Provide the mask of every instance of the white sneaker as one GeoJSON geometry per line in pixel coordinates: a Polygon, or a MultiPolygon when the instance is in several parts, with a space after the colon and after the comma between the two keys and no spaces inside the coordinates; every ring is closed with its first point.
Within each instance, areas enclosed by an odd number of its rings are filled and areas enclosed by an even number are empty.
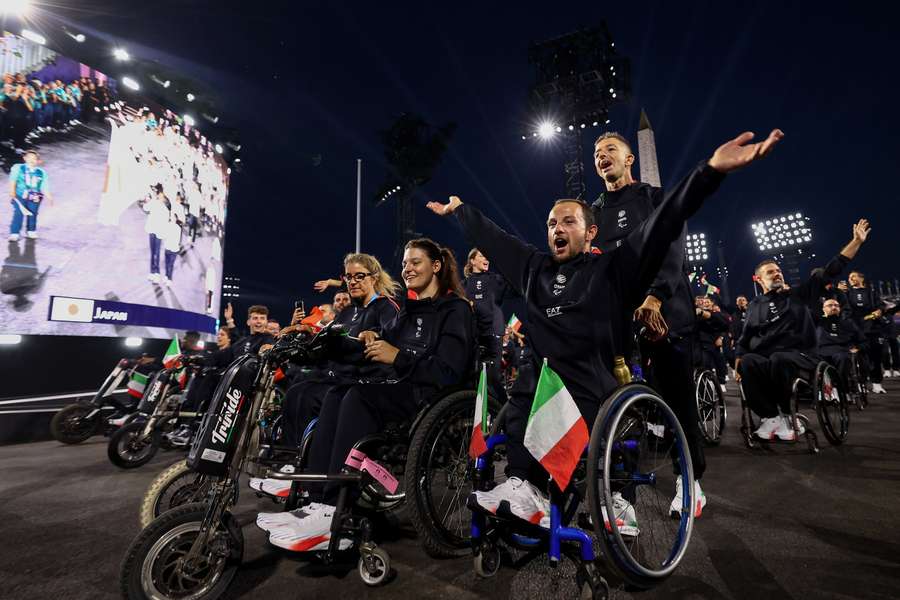
{"type": "Polygon", "coordinates": [[[490,491],[475,491],[470,498],[482,509],[492,514],[496,514],[502,502],[506,502],[510,513],[514,516],[527,522],[549,528],[550,505],[548,499],[536,488],[529,482],[516,477],[511,477],[490,491]]]}
{"type": "Polygon", "coordinates": [[[152,283],[157,284],[160,282],[160,278],[159,274],[155,273],[151,273],[148,277],[148,280],[152,283]]]}
{"type": "MultiPolygon", "coordinates": [[[[631,503],[622,497],[621,493],[616,492],[612,494],[613,504],[613,511],[615,516],[617,529],[622,536],[631,537],[637,537],[640,532],[636,518],[636,514],[634,508],[631,503]]],[[[601,509],[603,515],[605,527],[607,531],[613,531],[610,522],[605,505],[601,509]]]]}
{"type": "MultiPolygon", "coordinates": [[[[682,476],[678,475],[676,482],[676,494],[670,506],[670,515],[674,518],[680,518],[683,501],[683,495],[682,476]]],[[[700,482],[695,480],[694,496],[695,502],[694,518],[700,518],[702,510],[707,504],[707,499],[700,486],[700,482]]]]}
{"type": "MultiPolygon", "coordinates": [[[[253,477],[248,482],[249,487],[254,490],[261,493],[280,498],[287,498],[290,493],[292,482],[278,479],[253,477]]],[[[277,472],[293,474],[296,471],[293,465],[288,464],[281,467],[277,472]]],[[[281,515],[286,513],[277,513],[281,515]]]]}
{"type": "Polygon", "coordinates": [[[886,391],[881,383],[873,383],[872,386],[872,392],[876,394],[884,394],[888,393],[886,391]]]}
{"type": "Polygon", "coordinates": [[[893,377],[900,377],[900,370],[893,370],[892,373],[893,377]]]}
{"type": "Polygon", "coordinates": [[[13,242],[15,242],[19,240],[20,239],[20,235],[18,234],[10,234],[8,238],[8,241],[13,242]]]}
{"type": "Polygon", "coordinates": [[[38,235],[36,231],[29,231],[27,232],[26,233],[26,237],[30,239],[38,239],[38,235]]]}
{"type": "Polygon", "coordinates": [[[163,275],[162,280],[162,285],[166,287],[171,287],[171,279],[163,275]]]}
{"type": "Polygon", "coordinates": [[[727,393],[727,388],[725,384],[720,384],[720,388],[722,393],[725,394],[727,393]]]}
{"type": "Polygon", "coordinates": [[[783,419],[779,416],[761,419],[760,424],[757,430],[755,430],[753,434],[757,437],[764,440],[773,440],[776,430],[783,426],[783,419]]]}
{"type": "MultiPolygon", "coordinates": [[[[331,528],[335,507],[322,504],[312,504],[308,506],[286,514],[291,518],[277,525],[268,527],[261,527],[269,532],[269,542],[273,545],[292,551],[303,552],[327,550],[331,537],[331,528]]],[[[339,544],[339,549],[344,550],[350,547],[352,541],[342,538],[339,544]]]]}
{"type": "Polygon", "coordinates": [[[798,420],[798,427],[799,431],[795,432],[794,428],[791,425],[791,416],[783,416],[781,419],[781,426],[775,431],[775,435],[779,440],[792,442],[797,440],[797,435],[803,435],[805,432],[805,428],[802,421],[798,420]]]}
{"type": "Polygon", "coordinates": [[[892,371],[890,370],[885,370],[883,374],[884,379],[885,378],[889,378],[892,377],[892,371]]]}
{"type": "Polygon", "coordinates": [[[129,417],[131,415],[123,415],[116,418],[111,418],[107,421],[109,425],[116,427],[121,427],[129,417]]]}

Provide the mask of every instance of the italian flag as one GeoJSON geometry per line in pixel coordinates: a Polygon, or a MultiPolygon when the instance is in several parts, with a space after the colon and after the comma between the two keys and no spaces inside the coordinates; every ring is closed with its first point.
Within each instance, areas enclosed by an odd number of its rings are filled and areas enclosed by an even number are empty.
{"type": "Polygon", "coordinates": [[[550,368],[545,359],[536,389],[534,401],[525,431],[524,444],[529,451],[544,467],[562,491],[566,488],[589,440],[588,429],[574,400],[557,373],[550,368]]]}
{"type": "Polygon", "coordinates": [[[180,354],[181,354],[179,342],[177,336],[172,341],[168,347],[162,361],[165,368],[171,368],[180,354]]]}
{"type": "Polygon", "coordinates": [[[485,439],[487,432],[487,382],[486,365],[483,363],[476,395],[474,419],[472,432],[469,449],[469,456],[474,460],[487,451],[487,447],[485,439]]]}
{"type": "Polygon", "coordinates": [[[514,312],[507,323],[507,327],[511,328],[513,331],[518,332],[522,325],[521,321],[517,317],[514,312]]]}
{"type": "Polygon", "coordinates": [[[130,380],[127,386],[127,393],[132,396],[139,399],[142,397],[148,378],[145,374],[136,372],[133,372],[130,380]]]}

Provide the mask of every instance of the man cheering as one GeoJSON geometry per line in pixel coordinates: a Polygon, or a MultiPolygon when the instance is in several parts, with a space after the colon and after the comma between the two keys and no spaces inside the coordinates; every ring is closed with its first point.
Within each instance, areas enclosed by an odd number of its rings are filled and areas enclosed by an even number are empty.
{"type": "Polygon", "coordinates": [[[588,424],[593,423],[603,399],[618,385],[612,373],[615,352],[613,332],[622,330],[657,274],[668,247],[680,233],[686,219],[696,212],[727,174],[769,153],[784,134],[775,129],[764,142],[749,144],[754,134],[747,132],[720,146],[709,160],[697,166],[678,186],[674,187],[642,227],[626,238],[615,253],[591,254],[590,249],[597,230],[590,207],[575,199],[558,200],[553,206],[546,221],[549,252],[542,252],[505,232],[474,208],[453,195],[447,204],[431,202],[427,206],[439,216],[455,213],[470,243],[481,251],[526,301],[532,354],[529,369],[522,367],[507,408],[506,425],[509,479],[489,492],[477,492],[472,499],[482,509],[495,514],[502,502],[514,517],[549,526],[549,501],[536,485],[548,479],[523,443],[540,364],[547,358],[552,369],[559,374],[588,424]]]}

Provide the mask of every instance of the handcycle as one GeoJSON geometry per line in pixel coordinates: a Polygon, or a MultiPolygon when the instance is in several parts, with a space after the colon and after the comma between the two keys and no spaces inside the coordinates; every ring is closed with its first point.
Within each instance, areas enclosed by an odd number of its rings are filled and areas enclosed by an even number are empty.
{"type": "MultiPolygon", "coordinates": [[[[533,553],[546,552],[552,565],[557,565],[564,554],[576,563],[576,580],[582,598],[607,598],[608,584],[602,570],[623,584],[643,589],[652,587],[673,573],[683,557],[689,543],[694,520],[695,490],[692,465],[685,435],[672,410],[650,387],[632,382],[616,389],[605,401],[593,425],[586,453],[570,484],[563,491],[550,481],[550,517],[548,529],[508,516],[499,518],[485,513],[472,504],[472,546],[474,571],[483,578],[497,574],[501,564],[500,544],[533,553]],[[642,519],[637,536],[624,535],[615,506],[618,494],[630,501],[642,519]],[[681,476],[682,507],[677,520],[670,517],[670,493],[676,486],[676,470],[681,476]],[[600,544],[602,561],[595,554],[594,539],[600,544]]],[[[493,486],[496,454],[506,441],[501,422],[487,440],[487,451],[477,459],[474,480],[475,489],[488,490],[493,486]]]]}
{"type": "MultiPolygon", "coordinates": [[[[789,405],[789,420],[795,435],[795,441],[799,441],[801,435],[805,435],[809,452],[815,454],[819,452],[818,438],[811,426],[810,419],[799,410],[799,399],[809,399],[816,413],[817,419],[824,435],[829,443],[834,446],[842,445],[849,433],[849,410],[846,390],[837,369],[826,361],[819,361],[813,370],[801,370],[793,382],[789,405]]],[[[767,441],[755,437],[753,433],[758,426],[746,400],[742,384],[738,384],[742,413],[742,422],[740,430],[746,446],[751,449],[757,449],[767,441]]]]}
{"type": "Polygon", "coordinates": [[[113,394],[120,384],[129,378],[142,359],[132,359],[124,358],[118,361],[103,383],[90,400],[75,403],[65,406],[53,416],[50,425],[50,431],[53,438],[65,444],[79,444],[101,430],[109,436],[117,427],[109,424],[109,420],[135,413],[137,402],[132,400],[122,401],[113,394]],[[107,414],[110,407],[113,411],[112,415],[107,414]]]}
{"type": "Polygon", "coordinates": [[[157,372],[148,382],[143,396],[137,408],[137,417],[121,427],[110,437],[107,450],[108,457],[113,464],[123,469],[138,468],[151,460],[160,447],[172,448],[165,434],[173,431],[180,419],[197,417],[197,413],[181,411],[181,406],[197,373],[201,367],[202,358],[197,356],[182,357],[177,360],[175,365],[157,372]],[[178,380],[183,366],[184,370],[184,382],[178,380]]]}
{"type": "MultiPolygon", "coordinates": [[[[258,417],[266,398],[272,391],[275,368],[287,361],[312,363],[323,356],[333,337],[342,335],[340,327],[328,326],[309,340],[286,336],[262,356],[245,355],[234,362],[224,374],[190,452],[186,464],[207,478],[209,487],[204,500],[179,506],[161,514],[145,528],[131,544],[122,563],[120,581],[125,598],[178,598],[213,599],[224,593],[238,570],[243,553],[243,534],[230,511],[237,501],[240,477],[243,472],[299,482],[335,482],[341,486],[329,548],[320,555],[325,562],[343,559],[339,540],[352,539],[360,555],[357,565],[361,578],[370,586],[385,582],[390,572],[390,559],[386,552],[375,544],[373,514],[394,508],[405,502],[415,507],[419,501],[397,493],[396,480],[386,467],[369,457],[395,451],[389,434],[368,437],[356,444],[345,470],[336,475],[302,473],[290,474],[272,470],[272,460],[259,460],[272,449],[262,448],[258,417]],[[361,500],[351,507],[348,500],[351,485],[361,489],[361,500]]],[[[473,408],[472,395],[448,395],[418,417],[413,425],[413,439],[425,442],[409,453],[403,466],[408,489],[432,503],[439,483],[461,486],[447,505],[445,514],[465,512],[464,504],[451,502],[466,490],[467,463],[466,452],[473,408]],[[460,418],[446,420],[456,410],[460,418]],[[462,418],[463,405],[468,419],[462,418]]],[[[435,530],[434,540],[459,548],[468,548],[469,537],[454,527],[435,530]],[[459,537],[440,537],[449,532],[459,537]]],[[[295,492],[287,507],[304,502],[295,492]]],[[[425,528],[436,524],[423,518],[425,528]]],[[[312,426],[304,437],[308,440],[314,430],[312,426]]],[[[436,508],[424,514],[435,515],[436,508]]]]}

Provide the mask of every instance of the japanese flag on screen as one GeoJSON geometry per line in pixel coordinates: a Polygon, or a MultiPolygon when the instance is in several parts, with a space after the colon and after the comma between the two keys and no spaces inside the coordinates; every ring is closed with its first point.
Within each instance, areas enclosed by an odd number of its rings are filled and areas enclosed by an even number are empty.
{"type": "Polygon", "coordinates": [[[54,296],[52,299],[52,305],[50,317],[51,321],[83,322],[88,323],[92,321],[94,301],[87,299],[73,298],[54,296]]]}

